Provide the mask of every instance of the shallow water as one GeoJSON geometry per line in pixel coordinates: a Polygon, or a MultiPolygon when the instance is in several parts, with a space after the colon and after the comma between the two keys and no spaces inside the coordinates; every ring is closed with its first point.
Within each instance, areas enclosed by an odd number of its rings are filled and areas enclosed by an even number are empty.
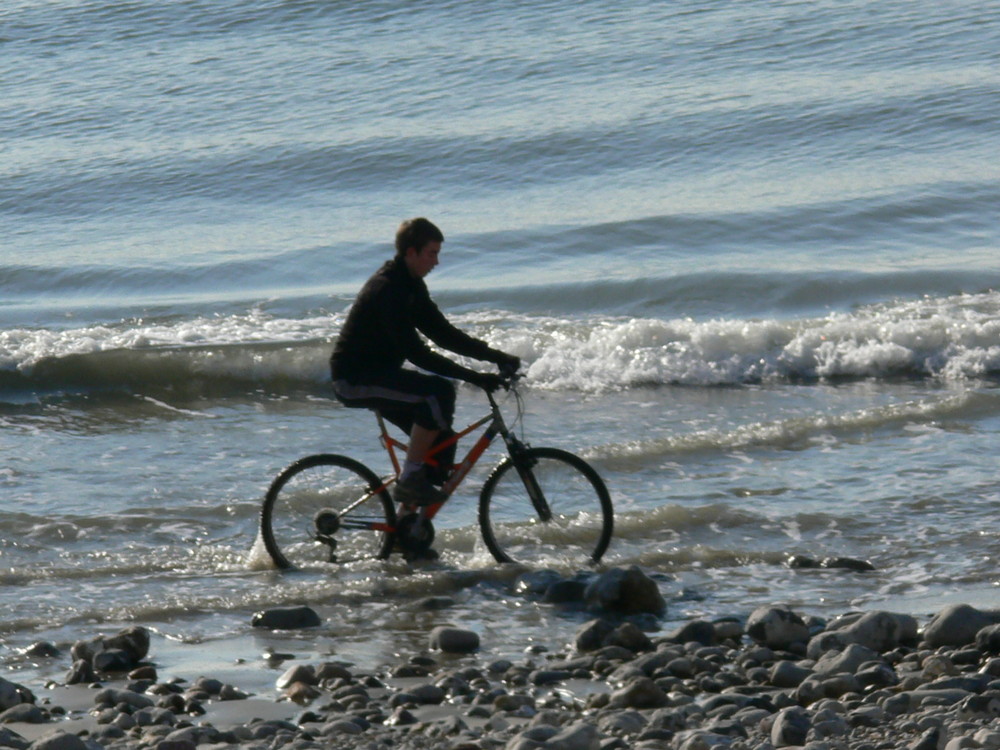
{"type": "MultiPolygon", "coordinates": [[[[244,669],[273,643],[375,663],[421,647],[428,627],[450,620],[481,631],[486,652],[502,655],[568,638],[584,615],[557,611],[513,590],[518,572],[495,565],[478,540],[474,499],[496,454],[486,457],[438,522],[441,567],[416,571],[396,560],[282,575],[253,550],[260,501],[272,475],[302,454],[344,451],[384,471],[372,416],[343,409],[330,399],[326,361],[347,307],[363,280],[389,255],[393,228],[406,215],[428,214],[447,234],[442,263],[427,282],[456,324],[525,360],[526,438],[583,454],[607,480],[616,508],[616,535],[605,564],[636,564],[657,575],[670,604],[664,627],[685,617],[744,614],[761,603],[788,602],[816,614],[882,606],[924,615],[957,598],[984,606],[1000,606],[995,451],[1000,425],[1000,291],[994,23],[979,3],[860,6],[826,3],[718,7],[695,0],[673,5],[511,4],[491,10],[451,3],[418,10],[393,2],[353,10],[316,2],[153,2],[129,5],[86,0],[7,6],[0,41],[5,156],[0,173],[0,657],[11,669],[36,670],[17,651],[38,638],[69,640],[135,622],[155,630],[160,662],[244,669]],[[304,601],[327,621],[321,634],[264,636],[248,626],[254,610],[304,601]],[[788,554],[868,558],[877,571],[790,570],[788,554]],[[426,613],[418,603],[433,593],[456,598],[452,609],[426,613]]],[[[458,422],[481,414],[482,397],[462,387],[458,422]]]]}

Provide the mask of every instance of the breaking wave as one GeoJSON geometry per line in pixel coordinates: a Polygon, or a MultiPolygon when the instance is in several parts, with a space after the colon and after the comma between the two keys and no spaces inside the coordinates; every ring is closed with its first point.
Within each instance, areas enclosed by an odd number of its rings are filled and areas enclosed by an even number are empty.
{"type": "MultiPolygon", "coordinates": [[[[658,385],[719,386],[756,383],[862,379],[930,378],[948,382],[995,378],[1000,371],[1000,292],[989,292],[888,302],[822,316],[791,318],[666,319],[592,315],[556,317],[494,311],[455,315],[456,324],[489,342],[521,356],[530,387],[596,392],[658,385]]],[[[13,329],[0,332],[0,401],[19,402],[41,396],[126,392],[152,396],[168,392],[178,395],[240,396],[263,390],[282,394],[325,389],[328,379],[327,359],[344,314],[291,318],[255,310],[245,314],[156,321],[137,319],[114,324],[62,329],[13,329]]]]}

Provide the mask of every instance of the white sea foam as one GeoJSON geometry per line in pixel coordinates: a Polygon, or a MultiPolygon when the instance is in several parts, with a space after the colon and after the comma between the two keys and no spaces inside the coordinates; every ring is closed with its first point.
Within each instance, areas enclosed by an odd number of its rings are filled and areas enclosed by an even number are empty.
{"type": "MultiPolygon", "coordinates": [[[[492,312],[453,316],[459,326],[522,358],[531,386],[555,390],[571,389],[596,392],[659,384],[720,385],[774,381],[855,378],[931,377],[952,383],[1000,373],[1000,293],[988,293],[892,302],[819,318],[714,320],[629,318],[600,315],[561,318],[492,312]]],[[[0,371],[18,372],[31,383],[34,370],[44,364],[48,387],[78,380],[86,372],[88,383],[99,370],[101,386],[115,386],[116,371],[124,384],[194,377],[209,381],[262,384],[272,387],[312,387],[327,382],[327,359],[342,318],[341,314],[298,318],[275,317],[255,309],[247,314],[176,321],[133,321],[114,326],[91,326],[75,329],[17,329],[0,332],[0,371]],[[76,367],[73,357],[115,354],[115,368],[92,363],[76,367]]]]}

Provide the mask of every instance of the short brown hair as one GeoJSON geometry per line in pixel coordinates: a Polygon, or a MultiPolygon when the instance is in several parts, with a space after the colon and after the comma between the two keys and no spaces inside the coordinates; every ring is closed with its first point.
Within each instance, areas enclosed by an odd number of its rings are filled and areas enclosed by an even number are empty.
{"type": "Polygon", "coordinates": [[[412,247],[419,251],[429,242],[444,242],[444,236],[440,229],[426,218],[419,217],[403,221],[397,230],[395,238],[396,257],[404,256],[408,248],[412,247]]]}

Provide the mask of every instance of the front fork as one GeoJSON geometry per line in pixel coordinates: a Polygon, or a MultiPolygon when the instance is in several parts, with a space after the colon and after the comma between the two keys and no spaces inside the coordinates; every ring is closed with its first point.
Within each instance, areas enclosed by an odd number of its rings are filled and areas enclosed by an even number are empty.
{"type": "Polygon", "coordinates": [[[535,476],[533,469],[538,462],[530,453],[530,446],[522,442],[513,435],[506,435],[505,439],[510,457],[516,471],[524,486],[530,500],[540,521],[546,523],[552,520],[552,512],[544,493],[535,476]]]}

